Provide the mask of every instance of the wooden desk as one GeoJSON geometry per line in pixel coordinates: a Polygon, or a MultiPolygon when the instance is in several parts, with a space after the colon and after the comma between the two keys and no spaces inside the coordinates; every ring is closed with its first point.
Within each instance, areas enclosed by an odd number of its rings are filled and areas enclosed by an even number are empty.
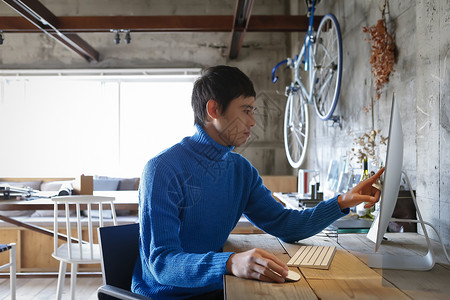
{"type": "MultiPolygon", "coordinates": [[[[53,210],[54,206],[53,201],[49,198],[39,198],[41,199],[27,200],[4,200],[0,199],[0,211],[9,210],[53,210]]],[[[115,197],[114,205],[116,210],[120,209],[127,210],[137,210],[139,201],[138,196],[138,191],[115,191],[111,192],[107,191],[100,191],[98,192],[94,192],[94,195],[100,196],[104,196],[115,197]]]]}
{"type": "MultiPolygon", "coordinates": [[[[223,250],[239,252],[249,250],[253,248],[261,248],[272,253],[285,262],[294,254],[300,245],[333,245],[338,248],[329,270],[321,270],[302,268],[290,268],[302,274],[302,278],[299,282],[278,284],[274,283],[266,283],[254,280],[241,279],[230,275],[224,276],[225,299],[329,299],[333,300],[344,299],[450,299],[450,266],[437,242],[433,243],[437,263],[433,269],[427,272],[394,270],[372,269],[367,266],[367,254],[372,253],[374,246],[363,234],[350,234],[342,235],[339,239],[339,244],[333,239],[325,237],[313,237],[296,244],[283,243],[276,238],[266,234],[255,234],[251,235],[230,235],[223,250]]],[[[386,235],[389,241],[383,243],[380,251],[392,252],[401,254],[416,253],[425,254],[425,239],[416,233],[391,233],[386,235]]]]}

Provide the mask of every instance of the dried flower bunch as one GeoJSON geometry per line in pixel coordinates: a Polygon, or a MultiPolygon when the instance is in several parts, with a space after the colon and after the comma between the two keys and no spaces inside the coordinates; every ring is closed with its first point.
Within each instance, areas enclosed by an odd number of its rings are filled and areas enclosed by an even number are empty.
{"type": "Polygon", "coordinates": [[[382,19],[378,20],[376,25],[368,27],[363,27],[363,32],[368,33],[371,37],[367,40],[371,47],[371,54],[370,63],[372,66],[372,73],[375,78],[376,96],[376,100],[378,100],[386,83],[388,83],[390,74],[395,71],[393,67],[394,65],[394,59],[395,45],[392,37],[387,30],[386,25],[385,15],[386,1],[382,11],[382,19]]]}
{"type": "Polygon", "coordinates": [[[361,136],[354,139],[354,146],[351,150],[351,156],[350,160],[356,159],[356,163],[362,163],[365,157],[366,157],[371,161],[373,165],[378,166],[379,164],[379,158],[377,154],[376,148],[382,145],[386,145],[388,138],[380,134],[381,130],[371,130],[369,133],[365,133],[361,136]]]}

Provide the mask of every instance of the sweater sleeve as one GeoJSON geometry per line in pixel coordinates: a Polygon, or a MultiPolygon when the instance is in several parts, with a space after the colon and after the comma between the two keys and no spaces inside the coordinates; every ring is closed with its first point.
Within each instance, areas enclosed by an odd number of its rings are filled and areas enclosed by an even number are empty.
{"type": "Polygon", "coordinates": [[[139,218],[140,222],[140,257],[142,266],[143,278],[154,278],[159,284],[192,288],[205,286],[222,281],[222,276],[227,272],[226,263],[231,253],[212,252],[204,253],[188,253],[183,250],[179,235],[181,223],[180,218],[182,211],[179,204],[183,201],[183,178],[160,160],[151,160],[145,168],[141,180],[139,196],[140,200],[139,218]]]}
{"type": "Polygon", "coordinates": [[[310,237],[320,232],[336,220],[349,213],[349,209],[341,210],[337,201],[337,197],[324,201],[320,202],[317,206],[303,210],[286,209],[277,201],[272,197],[271,192],[263,185],[262,180],[255,168],[253,172],[254,179],[252,184],[250,198],[244,213],[252,223],[266,232],[275,236],[287,242],[293,242],[310,237]]]}

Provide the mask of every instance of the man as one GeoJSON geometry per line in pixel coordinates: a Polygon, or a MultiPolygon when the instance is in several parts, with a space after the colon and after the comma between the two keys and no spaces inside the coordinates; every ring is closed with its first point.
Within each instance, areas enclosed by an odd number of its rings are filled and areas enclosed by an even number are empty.
{"type": "Polygon", "coordinates": [[[271,197],[271,193],[263,184],[257,170],[242,156],[232,151],[234,147],[242,146],[248,139],[255,124],[255,91],[249,78],[237,68],[226,66],[217,66],[208,69],[194,84],[192,102],[197,130],[193,136],[185,138],[179,143],[161,153],[147,163],[142,175],[140,185],[140,257],[137,262],[133,276],[132,291],[156,299],[180,299],[191,298],[204,299],[223,298],[223,274],[232,274],[239,277],[272,282],[284,282],[289,267],[272,254],[260,249],[255,249],[241,253],[222,253],[222,247],[242,214],[261,229],[288,242],[298,241],[318,233],[334,221],[348,213],[350,208],[362,202],[370,202],[370,207],[378,200],[379,192],[370,185],[381,175],[382,170],[369,180],[360,184],[352,191],[319,204],[314,208],[301,211],[286,209],[271,197]]]}

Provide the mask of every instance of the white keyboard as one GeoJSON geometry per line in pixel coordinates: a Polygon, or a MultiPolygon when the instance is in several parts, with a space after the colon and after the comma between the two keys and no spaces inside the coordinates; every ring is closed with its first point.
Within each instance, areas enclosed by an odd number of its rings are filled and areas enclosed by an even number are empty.
{"type": "Polygon", "coordinates": [[[328,269],[336,251],[336,246],[301,246],[294,255],[287,263],[288,266],[299,267],[315,268],[320,269],[328,269]]]}

